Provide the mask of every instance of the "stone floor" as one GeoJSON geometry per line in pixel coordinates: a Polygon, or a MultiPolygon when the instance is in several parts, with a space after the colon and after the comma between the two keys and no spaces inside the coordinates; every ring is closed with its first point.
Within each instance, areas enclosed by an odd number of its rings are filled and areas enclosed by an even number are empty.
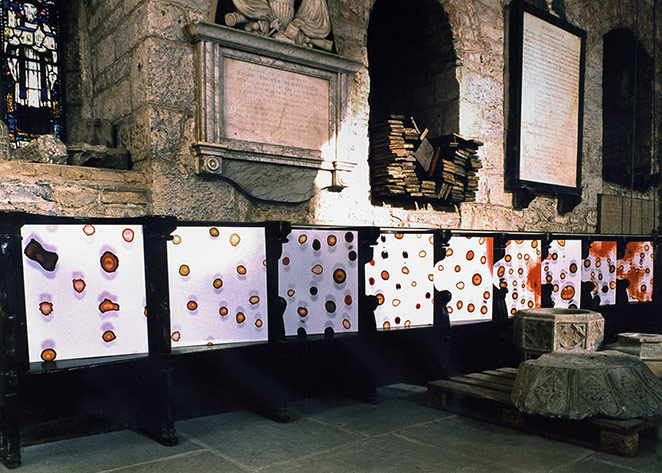
{"type": "Polygon", "coordinates": [[[164,447],[136,433],[128,430],[33,446],[24,449],[22,472],[61,472],[76,473],[99,472],[316,472],[490,472],[568,472],[662,472],[662,459],[657,454],[657,446],[653,440],[642,442],[640,453],[634,458],[624,458],[495,426],[425,407],[425,389],[408,385],[393,385],[380,390],[381,404],[370,405],[335,397],[325,397],[296,402],[290,406],[295,420],[287,424],[279,424],[246,411],[240,411],[177,422],[180,445],[173,447],[164,447]]]}

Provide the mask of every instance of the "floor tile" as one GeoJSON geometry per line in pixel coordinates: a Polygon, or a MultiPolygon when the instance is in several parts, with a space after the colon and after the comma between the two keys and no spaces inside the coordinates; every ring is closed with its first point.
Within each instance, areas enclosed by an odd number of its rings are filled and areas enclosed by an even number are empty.
{"type": "Polygon", "coordinates": [[[449,450],[462,453],[477,459],[490,462],[505,467],[510,467],[518,471],[530,473],[551,471],[569,464],[593,453],[591,450],[497,426],[461,417],[452,417],[432,423],[403,430],[403,435],[449,450]]]}
{"type": "Polygon", "coordinates": [[[241,464],[253,468],[266,466],[274,463],[298,458],[355,442],[365,438],[359,435],[341,430],[308,418],[303,418],[287,424],[277,423],[250,413],[242,412],[214,416],[182,422],[177,427],[181,435],[241,464]]]}
{"type": "Polygon", "coordinates": [[[250,471],[207,451],[200,451],[163,459],[146,463],[141,463],[125,468],[112,470],[112,473],[188,473],[192,472],[209,473],[246,473],[250,471]]]}

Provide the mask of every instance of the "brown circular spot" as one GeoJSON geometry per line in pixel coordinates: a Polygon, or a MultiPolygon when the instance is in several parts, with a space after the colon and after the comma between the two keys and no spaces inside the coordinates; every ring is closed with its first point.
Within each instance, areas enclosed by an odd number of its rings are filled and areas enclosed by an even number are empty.
{"type": "Polygon", "coordinates": [[[425,258],[427,255],[427,254],[425,250],[421,250],[419,253],[419,257],[421,258],[425,258]]]}
{"type": "Polygon", "coordinates": [[[238,266],[237,267],[237,273],[240,275],[244,275],[248,272],[245,266],[241,265],[238,266]]]}
{"type": "Polygon", "coordinates": [[[488,310],[487,306],[482,306],[480,310],[480,311],[483,315],[487,314],[488,310]]]}
{"type": "Polygon", "coordinates": [[[182,239],[181,240],[181,236],[177,235],[173,235],[172,240],[173,244],[177,245],[181,243],[182,239]]]}
{"type": "Polygon", "coordinates": [[[217,227],[211,227],[209,230],[209,234],[213,237],[217,237],[221,234],[220,233],[217,227]]]}
{"type": "Polygon", "coordinates": [[[238,246],[241,240],[241,237],[236,233],[231,234],[231,235],[229,240],[231,245],[234,247],[238,246]]]}
{"type": "Polygon", "coordinates": [[[568,285],[564,287],[563,288],[560,293],[560,297],[564,300],[569,300],[573,298],[575,294],[575,289],[572,285],[568,285]]]}
{"type": "Polygon", "coordinates": [[[346,295],[344,299],[345,304],[347,305],[351,305],[353,301],[351,295],[346,295]]]}
{"type": "Polygon", "coordinates": [[[217,289],[221,288],[223,286],[223,282],[222,279],[218,278],[215,278],[213,282],[213,287],[217,289]]]}
{"type": "Polygon", "coordinates": [[[290,264],[290,258],[286,256],[282,260],[282,264],[286,266],[290,264]]]}
{"type": "Polygon", "coordinates": [[[319,275],[320,275],[323,273],[323,269],[322,265],[318,264],[311,269],[311,270],[314,274],[319,275]]]}
{"type": "Polygon", "coordinates": [[[219,313],[221,316],[225,316],[228,315],[229,311],[229,310],[227,307],[223,306],[219,308],[219,313]]]}
{"type": "Polygon", "coordinates": [[[402,239],[404,236],[405,235],[401,233],[398,233],[394,234],[394,236],[396,239],[402,239]]]}
{"type": "Polygon", "coordinates": [[[399,306],[401,302],[399,299],[393,299],[392,301],[392,305],[395,307],[399,306]]]}
{"type": "Polygon", "coordinates": [[[129,242],[129,243],[133,241],[135,235],[133,230],[129,228],[127,228],[123,230],[122,235],[123,239],[127,242],[129,242]]]}
{"type": "Polygon", "coordinates": [[[348,319],[344,319],[342,323],[344,328],[348,330],[351,328],[351,324],[349,320],[348,319]]]}
{"type": "Polygon", "coordinates": [[[241,324],[242,323],[246,320],[246,318],[243,312],[238,312],[236,315],[236,319],[237,323],[241,324]]]}
{"type": "Polygon", "coordinates": [[[382,305],[385,301],[385,298],[383,294],[380,293],[376,294],[378,305],[382,305]]]}
{"type": "Polygon", "coordinates": [[[295,294],[295,290],[294,289],[290,289],[287,291],[287,295],[290,297],[291,297],[295,294]]]}
{"type": "Polygon", "coordinates": [[[255,322],[255,326],[259,328],[262,327],[263,323],[261,319],[257,319],[255,322]]]}
{"type": "Polygon", "coordinates": [[[72,284],[73,282],[73,289],[78,293],[82,293],[86,286],[85,280],[81,279],[73,279],[72,284]]]}
{"type": "Polygon", "coordinates": [[[190,273],[190,269],[188,265],[184,264],[180,266],[179,270],[179,274],[183,276],[188,276],[190,273]]]}
{"type": "Polygon", "coordinates": [[[308,310],[304,307],[299,307],[297,310],[297,312],[300,317],[303,317],[307,316],[308,312],[308,310]]]}
{"type": "Polygon", "coordinates": [[[472,313],[475,309],[475,308],[474,304],[471,303],[467,305],[467,309],[469,313],[472,313]]]}
{"type": "MultiPolygon", "coordinates": [[[[358,256],[356,251],[352,250],[348,252],[348,259],[351,261],[356,261],[358,256]]],[[[373,262],[372,261],[374,267],[374,260],[373,262]]]]}
{"type": "Polygon", "coordinates": [[[179,331],[176,331],[171,334],[171,339],[174,341],[179,341],[181,337],[181,335],[179,331]]]}
{"type": "Polygon", "coordinates": [[[485,300],[489,299],[491,295],[489,291],[485,291],[483,295],[483,297],[485,300]]]}
{"type": "Polygon", "coordinates": [[[403,274],[409,274],[409,270],[407,266],[403,266],[401,270],[403,274]]]}
{"type": "Polygon", "coordinates": [[[41,356],[42,360],[47,361],[53,361],[56,357],[57,355],[54,349],[50,348],[49,348],[42,351],[41,356]]]}
{"type": "Polygon", "coordinates": [[[411,324],[411,321],[410,320],[406,320],[404,323],[404,327],[406,328],[410,328],[411,324]]]}
{"type": "Polygon", "coordinates": [[[508,254],[506,255],[505,255],[504,259],[506,262],[510,262],[512,260],[512,256],[508,254]]]}
{"type": "Polygon", "coordinates": [[[300,244],[304,244],[307,240],[307,235],[305,234],[301,234],[298,238],[298,240],[300,244]]]}
{"type": "Polygon", "coordinates": [[[460,300],[461,301],[457,301],[456,306],[459,311],[463,306],[463,302],[460,300]]]}
{"type": "Polygon", "coordinates": [[[315,239],[312,244],[312,246],[313,250],[318,251],[321,249],[321,244],[319,240],[317,239],[315,239]]]}
{"type": "Polygon", "coordinates": [[[482,282],[482,276],[479,274],[477,273],[472,276],[472,283],[476,286],[480,285],[482,282]]]}
{"type": "Polygon", "coordinates": [[[335,283],[340,284],[344,283],[346,280],[346,273],[343,269],[339,268],[334,271],[333,275],[333,279],[335,283]]]}
{"type": "Polygon", "coordinates": [[[187,309],[191,311],[195,311],[198,307],[197,301],[191,300],[187,302],[187,309]]]}
{"type": "Polygon", "coordinates": [[[349,243],[353,241],[354,239],[354,234],[351,232],[346,232],[345,237],[345,241],[349,243]]]}
{"type": "Polygon", "coordinates": [[[96,230],[95,231],[95,227],[92,225],[88,224],[83,227],[83,232],[88,236],[90,236],[94,234],[96,230]]]}
{"type": "Polygon", "coordinates": [[[446,255],[447,257],[452,255],[453,254],[453,250],[451,248],[447,248],[446,251],[446,255]]]}
{"type": "Polygon", "coordinates": [[[259,303],[260,299],[258,295],[252,295],[249,299],[249,303],[253,305],[255,305],[259,303]]]}
{"type": "Polygon", "coordinates": [[[388,280],[390,276],[388,272],[385,270],[381,272],[381,278],[384,280],[388,280]]]}
{"type": "Polygon", "coordinates": [[[103,270],[109,273],[116,271],[119,265],[119,261],[116,255],[115,255],[109,251],[105,251],[102,255],[100,259],[100,263],[103,270]]]}
{"type": "Polygon", "coordinates": [[[473,251],[471,250],[469,250],[466,255],[466,259],[470,261],[473,260],[473,259],[475,255],[473,251]]]}
{"type": "Polygon", "coordinates": [[[52,313],[53,309],[53,303],[44,301],[39,304],[39,309],[42,314],[46,316],[50,315],[52,313]]]}
{"type": "Polygon", "coordinates": [[[456,283],[456,287],[460,290],[463,290],[465,286],[465,283],[462,281],[458,281],[460,282],[456,283]]]}
{"type": "Polygon", "coordinates": [[[389,330],[390,328],[390,323],[389,321],[385,321],[383,324],[383,329],[385,330],[389,330]]]}
{"type": "Polygon", "coordinates": [[[455,273],[456,272],[460,272],[461,271],[461,267],[460,265],[456,265],[454,268],[455,273]]]}
{"type": "Polygon", "coordinates": [[[336,242],[337,244],[337,239],[335,235],[329,235],[327,238],[327,244],[330,246],[335,246],[336,242]]]}
{"type": "Polygon", "coordinates": [[[486,264],[487,260],[486,256],[482,256],[480,259],[481,264],[486,264]]]}
{"type": "Polygon", "coordinates": [[[336,305],[334,301],[329,300],[325,302],[325,307],[326,311],[330,313],[334,313],[336,310],[336,305]]]}
{"type": "Polygon", "coordinates": [[[103,338],[104,342],[110,342],[116,339],[116,336],[114,332],[110,330],[106,330],[102,335],[102,340],[103,338]]]}

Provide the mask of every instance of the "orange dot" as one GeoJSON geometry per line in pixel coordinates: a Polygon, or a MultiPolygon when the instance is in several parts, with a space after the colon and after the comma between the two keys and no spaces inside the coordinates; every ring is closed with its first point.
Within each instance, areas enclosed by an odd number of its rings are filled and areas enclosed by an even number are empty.
{"type": "Polygon", "coordinates": [[[42,351],[41,356],[42,360],[47,361],[51,361],[55,359],[57,355],[56,354],[55,350],[51,348],[49,348],[42,351]]]}
{"type": "Polygon", "coordinates": [[[178,331],[172,332],[171,339],[176,342],[180,340],[181,336],[180,332],[178,331]]]}
{"type": "Polygon", "coordinates": [[[339,268],[334,271],[333,275],[333,279],[335,283],[340,284],[344,283],[346,279],[346,274],[344,270],[340,268],[339,268]]]}
{"type": "Polygon", "coordinates": [[[282,264],[285,265],[289,265],[290,261],[290,258],[288,257],[284,257],[282,260],[282,264]]]}
{"type": "Polygon", "coordinates": [[[497,276],[501,278],[502,277],[505,275],[505,267],[503,266],[499,266],[497,270],[497,276]]]}
{"type": "Polygon", "coordinates": [[[322,265],[318,264],[311,268],[311,270],[312,272],[317,275],[321,275],[323,273],[323,269],[322,265]]]}
{"type": "Polygon", "coordinates": [[[410,320],[406,320],[404,323],[404,327],[406,328],[410,328],[411,324],[411,321],[410,320]]]}
{"type": "Polygon", "coordinates": [[[259,303],[260,299],[258,295],[254,295],[249,298],[249,303],[253,305],[255,305],[259,303]]]}
{"type": "Polygon", "coordinates": [[[421,250],[419,253],[419,257],[421,258],[425,258],[427,254],[425,250],[421,250]]]}
{"type": "Polygon", "coordinates": [[[345,304],[347,305],[351,305],[353,301],[351,295],[346,295],[344,299],[345,304]]]}
{"type": "Polygon", "coordinates": [[[330,246],[334,246],[337,242],[337,238],[333,235],[329,235],[327,238],[327,244],[330,246]]]}
{"type": "Polygon", "coordinates": [[[123,230],[122,235],[123,239],[127,242],[132,242],[134,238],[134,233],[132,229],[128,228],[127,228],[123,230]]]}
{"type": "Polygon", "coordinates": [[[348,330],[351,328],[351,324],[349,320],[348,319],[344,319],[342,323],[344,328],[348,330]]]}
{"type": "Polygon", "coordinates": [[[486,264],[487,260],[486,256],[482,256],[480,260],[481,264],[486,264]]]}
{"type": "Polygon", "coordinates": [[[409,272],[409,271],[408,267],[404,266],[403,266],[401,271],[402,271],[403,274],[408,274],[409,272]]]}
{"type": "Polygon", "coordinates": [[[298,315],[301,317],[306,317],[308,313],[308,310],[304,307],[299,307],[297,310],[298,315]]]}
{"type": "Polygon", "coordinates": [[[287,292],[287,294],[290,298],[291,297],[295,294],[295,290],[291,289],[290,288],[287,292]]]}
{"type": "Polygon", "coordinates": [[[464,289],[465,285],[466,284],[462,281],[459,281],[456,285],[456,287],[460,290],[464,289]]]}
{"type": "Polygon", "coordinates": [[[488,310],[487,306],[482,306],[480,310],[480,311],[483,315],[487,314],[488,310]]]}
{"type": "Polygon", "coordinates": [[[255,326],[259,328],[262,327],[263,323],[261,319],[257,319],[255,322],[255,326]]]}
{"type": "Polygon", "coordinates": [[[457,301],[456,306],[459,311],[463,306],[463,302],[460,300],[461,301],[457,301]]]}
{"type": "Polygon", "coordinates": [[[83,227],[83,232],[88,236],[90,236],[94,234],[95,232],[95,227],[92,225],[88,224],[83,227]]]}
{"type": "Polygon", "coordinates": [[[405,235],[401,233],[397,233],[394,235],[396,239],[402,239],[404,236],[405,235]]]}
{"type": "Polygon", "coordinates": [[[118,311],[120,310],[120,306],[109,299],[105,298],[100,304],[98,308],[100,312],[104,313],[110,311],[118,311]]]}
{"type": "Polygon", "coordinates": [[[533,240],[531,243],[531,247],[534,248],[536,248],[538,246],[538,242],[537,240],[533,240]]]}
{"type": "Polygon", "coordinates": [[[388,272],[385,270],[381,272],[381,278],[384,280],[388,280],[390,276],[388,272]]]}
{"type": "Polygon", "coordinates": [[[235,247],[240,243],[241,239],[239,235],[235,233],[232,233],[229,240],[232,246],[235,247]]]}
{"type": "Polygon", "coordinates": [[[482,282],[482,276],[479,274],[477,273],[473,275],[472,279],[472,283],[476,286],[480,285],[482,282]]]}
{"type": "Polygon", "coordinates": [[[39,305],[39,309],[42,314],[46,316],[50,315],[52,313],[53,309],[53,304],[50,302],[41,302],[39,305]]]}
{"type": "Polygon", "coordinates": [[[504,259],[506,262],[510,262],[512,260],[512,256],[510,254],[506,254],[508,255],[505,255],[504,259]]]}
{"type": "Polygon", "coordinates": [[[82,293],[86,286],[86,284],[83,279],[73,279],[73,288],[76,292],[81,293],[82,293]]]}
{"type": "Polygon", "coordinates": [[[188,276],[190,273],[190,269],[188,265],[184,264],[180,266],[179,271],[180,275],[184,276],[188,276]]]}
{"type": "Polygon", "coordinates": [[[432,274],[428,274],[428,278],[430,281],[434,281],[434,275],[432,274]]]}
{"type": "Polygon", "coordinates": [[[473,260],[474,256],[475,256],[473,251],[471,250],[469,250],[466,255],[466,259],[470,261],[473,260]]]}
{"type": "Polygon", "coordinates": [[[383,329],[385,330],[389,330],[390,328],[390,323],[389,321],[385,321],[383,324],[383,329]]]}
{"type": "Polygon", "coordinates": [[[236,315],[236,320],[239,324],[243,323],[246,319],[245,315],[241,312],[238,312],[236,315]]]}
{"type": "Polygon", "coordinates": [[[237,273],[241,275],[245,275],[247,272],[246,267],[242,265],[238,265],[240,266],[237,266],[237,273]]]}
{"type": "Polygon", "coordinates": [[[460,272],[461,270],[461,269],[460,265],[456,265],[454,268],[455,272],[460,272]]]}
{"type": "Polygon", "coordinates": [[[223,306],[219,308],[219,314],[222,316],[226,316],[229,312],[228,308],[224,306],[223,306]]]}
{"type": "Polygon", "coordinates": [[[116,336],[114,332],[110,330],[106,331],[102,334],[102,339],[107,343],[112,341],[116,339],[116,336]]]}
{"type": "Polygon", "coordinates": [[[471,304],[471,303],[467,305],[467,308],[468,312],[472,313],[475,309],[475,308],[474,304],[471,304]]]}
{"type": "Polygon", "coordinates": [[[300,244],[304,244],[307,240],[307,235],[305,234],[301,234],[298,239],[298,240],[300,244]]]}
{"type": "Polygon", "coordinates": [[[568,285],[564,287],[563,288],[560,293],[560,297],[564,300],[569,300],[573,298],[575,294],[575,290],[573,286],[568,285]]]}
{"type": "Polygon", "coordinates": [[[512,308],[510,312],[511,312],[512,315],[515,315],[516,311],[517,312],[516,308],[512,308]]]}
{"type": "Polygon", "coordinates": [[[109,273],[116,271],[118,267],[119,263],[118,257],[109,251],[103,253],[100,259],[101,266],[103,270],[109,273]]]}
{"type": "Polygon", "coordinates": [[[401,302],[399,299],[393,299],[392,301],[392,305],[395,307],[399,306],[401,302]]]}
{"type": "Polygon", "coordinates": [[[383,294],[379,293],[375,296],[377,297],[378,305],[382,305],[385,301],[385,298],[383,294]]]}
{"type": "Polygon", "coordinates": [[[453,250],[451,248],[447,248],[446,251],[446,256],[451,256],[453,254],[453,250]]]}
{"type": "Polygon", "coordinates": [[[211,227],[209,230],[210,235],[213,237],[218,237],[220,234],[219,229],[215,227],[211,227]]]}
{"type": "Polygon", "coordinates": [[[485,300],[489,299],[491,295],[489,291],[485,291],[483,295],[483,297],[485,300]]]}
{"type": "Polygon", "coordinates": [[[196,301],[191,300],[187,302],[187,306],[188,310],[193,311],[197,309],[198,307],[198,305],[196,301]]]}
{"type": "Polygon", "coordinates": [[[221,288],[223,286],[223,282],[222,279],[218,278],[216,278],[213,282],[213,287],[217,289],[221,288]]]}
{"type": "Polygon", "coordinates": [[[528,301],[527,305],[528,305],[529,308],[533,308],[534,306],[534,305],[533,301],[528,301]]]}
{"type": "Polygon", "coordinates": [[[173,244],[177,245],[181,243],[182,239],[181,240],[181,236],[177,235],[173,235],[172,240],[173,244]]]}

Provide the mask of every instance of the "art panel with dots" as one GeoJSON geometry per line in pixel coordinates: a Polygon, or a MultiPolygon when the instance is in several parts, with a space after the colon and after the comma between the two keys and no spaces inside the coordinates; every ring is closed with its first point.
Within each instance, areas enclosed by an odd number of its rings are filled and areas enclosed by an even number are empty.
{"type": "Polygon", "coordinates": [[[205,226],[179,226],[173,233],[167,247],[171,324],[171,344],[173,348],[245,342],[263,342],[267,340],[267,305],[265,231],[263,227],[205,226]]]}
{"type": "Polygon", "coordinates": [[[542,276],[543,284],[548,284],[552,285],[551,299],[554,308],[579,308],[581,299],[581,250],[582,244],[581,240],[552,240],[550,244],[547,258],[543,261],[542,272],[542,276]]]}
{"type": "Polygon", "coordinates": [[[541,307],[541,245],[539,240],[508,240],[505,247],[505,256],[494,263],[494,283],[500,287],[509,289],[506,295],[506,304],[509,316],[513,316],[518,310],[541,307]]]}
{"type": "Polygon", "coordinates": [[[616,274],[617,252],[617,242],[613,241],[593,241],[590,245],[588,257],[582,261],[582,282],[592,282],[593,286],[591,290],[591,298],[599,297],[599,305],[613,305],[616,301],[616,274]]]}
{"type": "Polygon", "coordinates": [[[626,244],[624,257],[618,260],[617,269],[617,279],[630,281],[627,288],[628,302],[648,302],[652,301],[653,278],[653,243],[649,241],[636,242],[632,241],[626,244]]]}
{"type": "Polygon", "coordinates": [[[356,231],[332,230],[293,229],[284,245],[279,264],[279,295],[288,303],[283,316],[286,336],[323,334],[332,331],[336,333],[358,332],[358,235],[356,231]]]}
{"type": "Polygon", "coordinates": [[[379,304],[375,311],[377,329],[382,331],[396,329],[429,326],[434,324],[434,235],[430,233],[394,233],[382,232],[374,249],[374,258],[365,267],[366,287],[366,294],[377,296],[379,304]]]}
{"type": "Polygon", "coordinates": [[[493,239],[489,237],[469,237],[457,236],[450,239],[445,258],[436,263],[435,286],[439,291],[447,290],[451,293],[452,298],[447,308],[451,324],[473,321],[490,321],[492,317],[492,299],[493,239]]]}
{"type": "Polygon", "coordinates": [[[144,353],[148,352],[143,237],[142,225],[90,224],[63,224],[59,225],[26,225],[22,227],[24,282],[29,358],[30,362],[53,361],[144,353]]]}

